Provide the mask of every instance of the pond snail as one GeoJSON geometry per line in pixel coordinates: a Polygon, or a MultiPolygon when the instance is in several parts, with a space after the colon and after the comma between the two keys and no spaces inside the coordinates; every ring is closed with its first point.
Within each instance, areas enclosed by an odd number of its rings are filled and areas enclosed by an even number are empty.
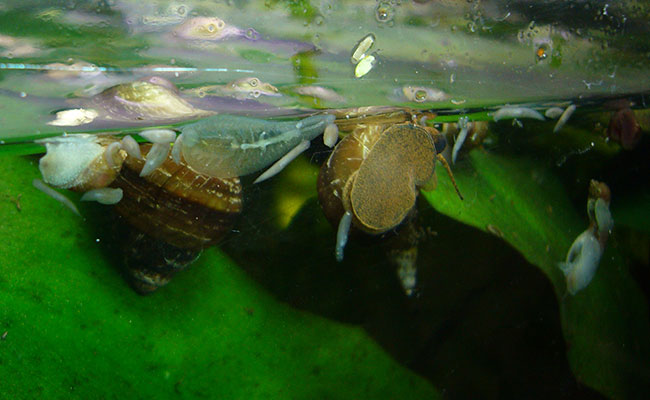
{"type": "MultiPolygon", "coordinates": [[[[228,232],[242,208],[242,190],[239,178],[215,178],[198,173],[181,161],[179,165],[168,155],[161,165],[144,177],[139,175],[146,162],[133,157],[126,158],[122,171],[110,186],[123,190],[123,199],[115,205],[114,210],[129,227],[121,230],[121,251],[127,276],[132,286],[140,293],[149,293],[166,284],[176,272],[183,269],[197,259],[203,249],[214,244],[228,232]]],[[[141,151],[146,156],[153,146],[149,144],[142,144],[141,151]]]]}
{"type": "Polygon", "coordinates": [[[558,266],[565,276],[567,291],[570,295],[574,295],[588,286],[595,275],[601,258],[605,249],[608,238],[614,226],[614,222],[609,208],[611,200],[611,192],[609,187],[603,182],[592,180],[590,182],[587,204],[587,212],[590,222],[588,228],[577,237],[569,248],[565,261],[559,262],[558,266]]]}
{"type": "Polygon", "coordinates": [[[433,189],[435,185],[435,160],[441,161],[449,173],[455,186],[455,182],[446,161],[439,153],[445,146],[445,140],[435,129],[407,123],[396,124],[358,124],[352,132],[340,141],[320,170],[318,181],[318,194],[320,203],[327,218],[333,225],[338,226],[335,255],[338,261],[343,260],[343,251],[346,244],[350,227],[375,235],[387,232],[397,227],[403,222],[414,207],[419,188],[433,189]]]}
{"type": "Polygon", "coordinates": [[[229,230],[234,217],[241,212],[241,187],[238,176],[253,173],[280,159],[277,163],[258,179],[270,177],[309,146],[309,140],[323,133],[334,122],[334,116],[325,114],[308,117],[299,121],[272,121],[225,115],[219,115],[180,128],[181,136],[170,130],[147,130],[139,134],[151,142],[140,146],[128,135],[120,141],[117,137],[80,134],[45,139],[38,141],[46,146],[47,152],[39,164],[44,180],[52,186],[85,192],[81,200],[95,200],[105,204],[116,204],[115,210],[131,228],[119,235],[127,240],[120,252],[124,253],[128,276],[135,289],[142,293],[150,292],[167,283],[173,274],[195,260],[202,249],[213,244],[229,230]],[[170,155],[170,143],[174,145],[170,155]]]}

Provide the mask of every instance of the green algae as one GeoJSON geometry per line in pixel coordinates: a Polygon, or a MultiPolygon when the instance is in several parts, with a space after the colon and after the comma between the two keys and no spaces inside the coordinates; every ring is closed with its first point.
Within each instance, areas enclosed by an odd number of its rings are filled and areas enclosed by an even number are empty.
{"type": "Polygon", "coordinates": [[[564,260],[574,238],[587,227],[587,218],[585,209],[575,210],[558,178],[551,174],[545,166],[529,159],[510,157],[476,150],[468,153],[469,163],[463,163],[454,169],[455,177],[466,199],[462,202],[457,199],[449,179],[443,177],[437,190],[423,193],[425,197],[436,210],[450,217],[500,237],[516,249],[531,263],[541,269],[553,284],[560,307],[560,316],[570,364],[575,375],[580,381],[613,398],[630,398],[642,393],[650,393],[647,377],[650,348],[647,339],[650,335],[647,306],[640,290],[631,277],[623,258],[611,244],[605,251],[594,279],[588,287],[574,296],[567,295],[563,276],[556,263],[564,260]]]}
{"type": "Polygon", "coordinates": [[[4,157],[5,174],[0,179],[0,211],[3,217],[0,223],[2,264],[0,268],[0,334],[7,332],[0,344],[0,397],[5,398],[207,398],[252,399],[287,398],[353,399],[364,398],[438,398],[437,394],[430,384],[394,361],[359,327],[331,321],[307,312],[298,311],[272,297],[216,248],[207,251],[191,269],[178,275],[168,287],[148,297],[138,296],[129,288],[109,261],[92,225],[99,213],[109,212],[107,207],[91,205],[82,208],[85,221],[29,185],[38,175],[36,158],[4,157]],[[19,197],[20,210],[13,200],[19,197]]]}

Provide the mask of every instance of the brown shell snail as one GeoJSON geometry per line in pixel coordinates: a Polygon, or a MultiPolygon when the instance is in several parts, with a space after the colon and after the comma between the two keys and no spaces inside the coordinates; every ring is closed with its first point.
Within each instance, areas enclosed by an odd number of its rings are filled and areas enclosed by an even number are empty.
{"type": "Polygon", "coordinates": [[[126,244],[120,251],[124,254],[129,280],[137,291],[146,294],[167,283],[173,274],[195,260],[202,249],[213,244],[229,230],[235,216],[241,212],[241,187],[238,176],[255,172],[279,160],[255,182],[273,175],[309,146],[309,141],[322,133],[334,121],[334,116],[325,114],[308,117],[299,121],[270,121],[236,116],[220,115],[180,127],[181,136],[170,130],[149,130],[141,132],[141,136],[153,143],[139,146],[129,135],[119,141],[116,137],[81,134],[45,139],[39,142],[45,144],[48,153],[39,162],[44,181],[56,187],[86,192],[81,200],[94,200],[104,204],[116,204],[115,210],[131,228],[119,235],[126,238],[126,244]],[[170,156],[170,146],[174,144],[170,156]]]}
{"type": "Polygon", "coordinates": [[[214,244],[229,231],[242,207],[242,189],[238,178],[215,178],[196,172],[182,160],[178,163],[172,160],[167,147],[159,143],[138,145],[129,135],[120,141],[114,136],[100,136],[83,134],[43,140],[48,152],[41,159],[39,165],[45,182],[56,187],[86,192],[81,200],[94,200],[104,204],[115,204],[114,209],[120,221],[116,226],[116,245],[122,257],[125,274],[132,287],[141,294],[149,293],[167,284],[176,272],[185,268],[197,259],[203,249],[214,244]],[[153,154],[153,149],[163,147],[163,157],[153,167],[148,161],[162,157],[153,154]],[[146,165],[149,170],[141,174],[146,165]]]}
{"type": "MultiPolygon", "coordinates": [[[[124,262],[127,276],[132,286],[140,293],[149,293],[166,284],[176,272],[183,269],[197,259],[203,249],[214,244],[228,232],[242,208],[242,189],[238,178],[215,178],[198,173],[184,163],[176,164],[169,155],[161,165],[144,177],[139,176],[145,162],[133,157],[128,157],[120,174],[110,186],[123,190],[124,195],[121,201],[115,205],[114,210],[129,226],[122,241],[124,262]]],[[[146,157],[153,146],[149,144],[142,144],[141,148],[146,157]]]]}
{"type": "Polygon", "coordinates": [[[333,224],[338,225],[335,255],[338,261],[343,260],[343,252],[351,226],[370,234],[380,234],[391,230],[400,225],[414,207],[419,188],[432,189],[435,185],[435,162],[439,159],[447,169],[453,181],[453,176],[444,158],[438,154],[445,145],[444,140],[435,129],[407,123],[389,125],[383,124],[357,125],[356,129],[339,143],[321,169],[318,179],[318,190],[319,200],[326,216],[333,224]]]}

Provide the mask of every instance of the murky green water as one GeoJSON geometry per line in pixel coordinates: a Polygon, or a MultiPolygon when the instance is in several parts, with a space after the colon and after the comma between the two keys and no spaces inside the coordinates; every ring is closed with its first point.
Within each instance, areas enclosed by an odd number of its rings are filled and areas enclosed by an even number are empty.
{"type": "MultiPolygon", "coordinates": [[[[5,171],[0,177],[0,384],[0,397],[17,398],[408,398],[646,398],[650,390],[650,326],[648,314],[650,240],[649,131],[648,6],[644,2],[426,1],[316,1],[142,2],[114,0],[58,3],[10,1],[0,4],[0,151],[5,171]],[[74,133],[136,134],[148,127],[183,128],[218,113],[270,120],[293,120],[319,113],[337,114],[343,144],[369,125],[415,123],[439,130],[448,144],[442,154],[449,162],[463,200],[459,198],[442,164],[438,162],[436,189],[415,181],[403,166],[417,158],[390,147],[372,170],[381,177],[347,207],[355,218],[342,263],[334,259],[338,220],[327,221],[317,194],[327,189],[316,180],[332,151],[319,138],[280,174],[260,184],[252,183],[259,173],[241,177],[241,213],[226,225],[218,246],[207,247],[189,269],[149,296],[138,295],[128,286],[127,256],[142,271],[151,260],[180,258],[168,241],[143,242],[122,212],[117,218],[112,206],[80,201],[81,193],[58,189],[77,206],[82,218],[33,187],[44,147],[32,140],[74,133]],[[378,201],[387,214],[394,200],[410,195],[418,198],[402,224],[385,226],[375,236],[362,232],[362,205],[378,201]],[[572,264],[588,280],[579,286],[558,267],[582,232],[593,240],[594,257],[578,247],[572,264]],[[372,44],[358,59],[371,68],[363,73],[351,58],[358,43],[372,34],[372,44]],[[589,194],[591,179],[606,183],[612,200],[602,207],[604,195],[589,194]],[[458,138],[465,117],[472,126],[462,147],[458,138]],[[570,105],[576,109],[563,126],[555,125],[570,105]],[[390,197],[404,182],[415,191],[390,197]],[[613,228],[608,230],[602,213],[611,213],[613,228]]],[[[161,189],[150,196],[154,208],[167,206],[161,189]]],[[[144,221],[145,210],[133,213],[144,221]]]]}

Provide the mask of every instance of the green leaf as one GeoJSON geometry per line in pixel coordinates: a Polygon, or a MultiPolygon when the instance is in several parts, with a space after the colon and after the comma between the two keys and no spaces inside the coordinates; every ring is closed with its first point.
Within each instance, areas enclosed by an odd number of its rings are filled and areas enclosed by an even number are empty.
{"type": "MultiPolygon", "coordinates": [[[[31,186],[31,181],[39,176],[36,158],[3,157],[4,172],[0,179],[1,244],[0,287],[0,335],[7,334],[0,342],[0,398],[94,398],[126,395],[130,398],[202,398],[247,399],[292,398],[296,399],[437,398],[437,393],[428,382],[395,362],[359,327],[331,321],[290,307],[271,296],[217,249],[208,250],[190,269],[177,275],[169,286],[148,297],[138,296],[129,288],[109,261],[109,257],[93,226],[109,208],[98,205],[84,205],[82,212],[88,219],[80,218],[31,186]]],[[[79,197],[67,191],[69,197],[79,197]]]]}
{"type": "Polygon", "coordinates": [[[574,297],[567,294],[563,275],[556,265],[563,260],[575,237],[587,227],[586,209],[575,210],[558,179],[541,165],[529,159],[516,159],[476,150],[468,154],[468,162],[455,167],[454,174],[465,200],[459,201],[448,178],[441,177],[439,187],[423,195],[436,210],[455,219],[501,237],[516,249],[531,263],[539,267],[552,282],[560,305],[560,312],[569,361],[575,375],[582,382],[613,398],[637,397],[641,393],[650,394],[648,383],[650,352],[647,339],[650,335],[647,306],[639,289],[630,276],[622,258],[610,243],[601,260],[599,268],[591,284],[574,297]]]}

